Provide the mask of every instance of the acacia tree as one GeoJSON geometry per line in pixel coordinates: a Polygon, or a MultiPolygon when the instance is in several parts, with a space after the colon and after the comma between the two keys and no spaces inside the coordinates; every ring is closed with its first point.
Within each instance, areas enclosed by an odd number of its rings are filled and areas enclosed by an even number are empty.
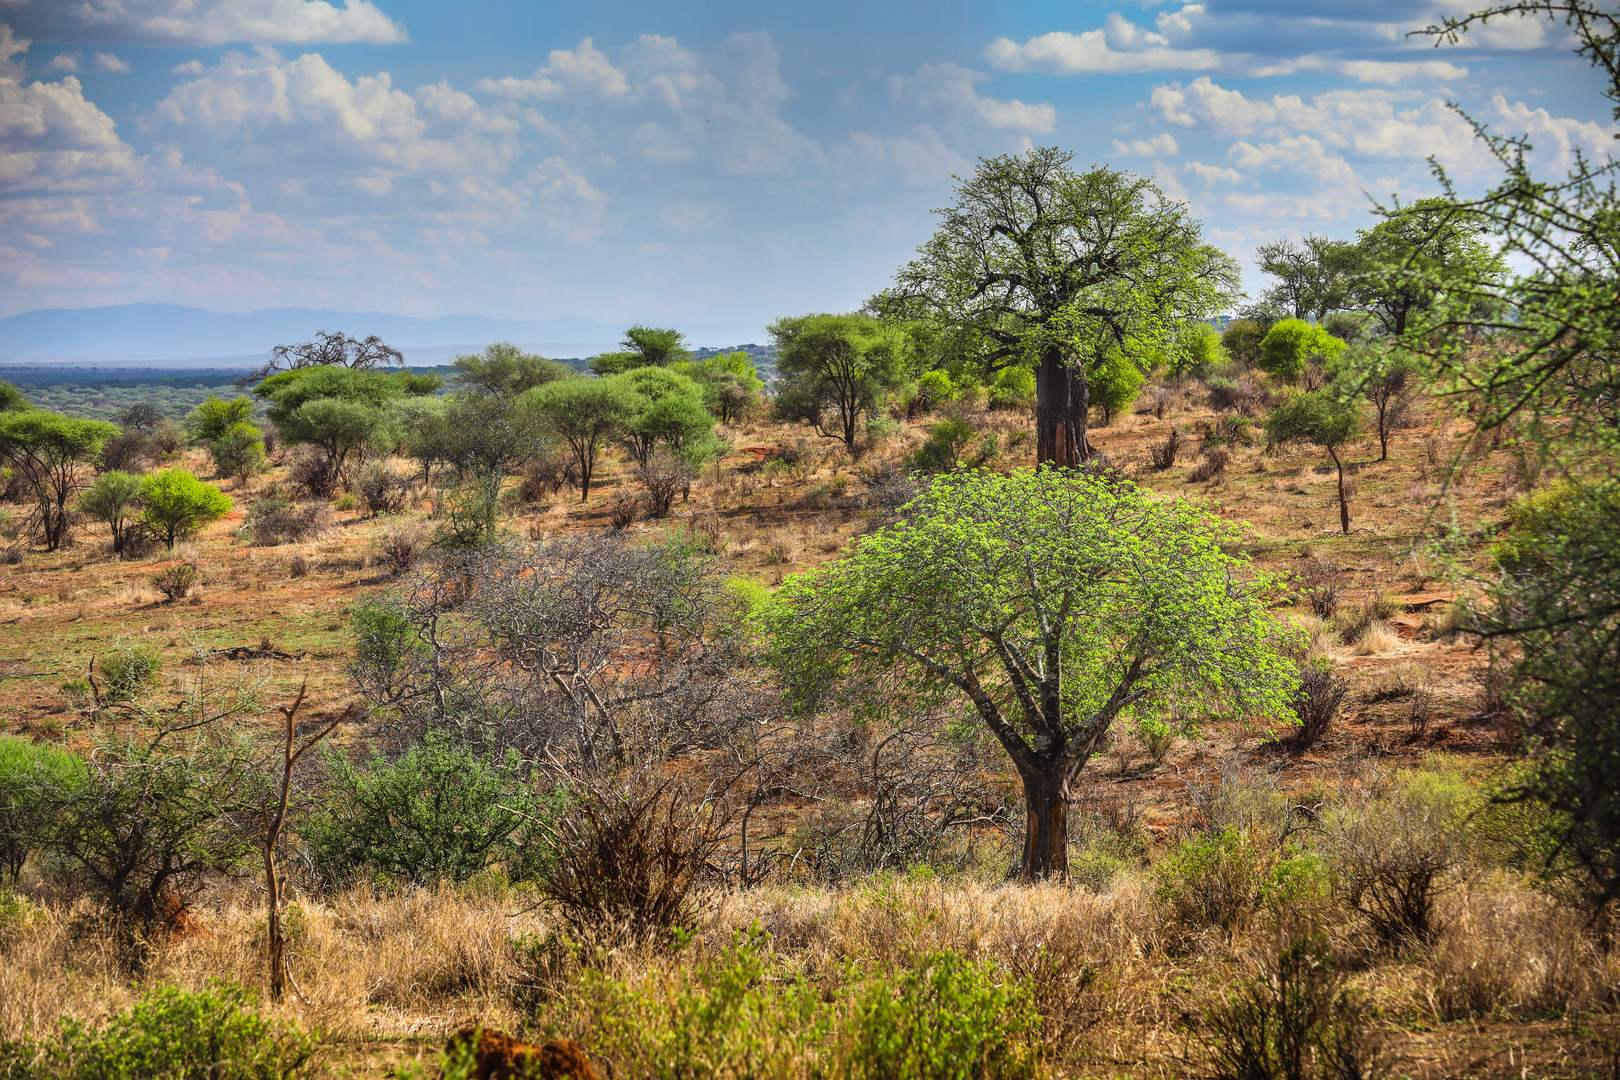
{"type": "Polygon", "coordinates": [[[645,399],[615,377],[576,379],[553,382],[526,392],[520,399],[568,443],[579,469],[582,502],[587,501],[596,458],[603,444],[621,432],[645,405],[645,399]]]}
{"type": "MultiPolygon", "coordinates": [[[[1444,297],[1410,325],[1400,345],[1423,358],[1483,431],[1509,424],[1564,476],[1563,510],[1538,530],[1522,519],[1513,523],[1514,543],[1533,549],[1478,585],[1494,596],[1473,612],[1473,625],[1504,663],[1525,746],[1526,766],[1510,796],[1540,804],[1555,870],[1577,868],[1579,883],[1599,914],[1620,896],[1620,733],[1615,704],[1620,698],[1620,425],[1620,219],[1615,213],[1614,161],[1577,157],[1565,177],[1535,177],[1523,140],[1500,136],[1478,123],[1480,139],[1503,168],[1503,179],[1481,198],[1459,201],[1456,211],[1484,229],[1522,274],[1464,272],[1431,282],[1444,297]]],[[[1439,45],[1493,19],[1532,18],[1564,22],[1576,52],[1594,66],[1616,119],[1620,119],[1620,13],[1590,0],[1532,0],[1499,4],[1427,29],[1439,45]]],[[[1442,170],[1447,195],[1456,195],[1442,170]]]]}
{"type": "Polygon", "coordinates": [[[1299,246],[1288,240],[1281,240],[1256,247],[1256,262],[1259,269],[1277,279],[1277,283],[1265,293],[1266,300],[1291,313],[1293,318],[1302,319],[1313,314],[1319,322],[1330,312],[1339,310],[1349,303],[1358,260],[1355,244],[1311,234],[1299,246]]]}
{"type": "Polygon", "coordinates": [[[1477,302],[1489,303],[1488,295],[1477,286],[1498,287],[1506,267],[1496,250],[1484,240],[1485,221],[1450,196],[1419,199],[1407,206],[1393,208],[1384,221],[1358,233],[1357,256],[1363,267],[1352,290],[1353,299],[1372,314],[1386,333],[1399,337],[1438,304],[1448,307],[1459,297],[1471,294],[1477,302]]]}
{"type": "Polygon", "coordinates": [[[107,440],[118,434],[118,429],[106,422],[72,418],[46,410],[0,411],[0,458],[7,460],[33,492],[36,502],[36,511],[48,550],[55,551],[69,534],[69,500],[88,483],[88,469],[107,440]]]}
{"type": "Polygon", "coordinates": [[[276,373],[312,367],[333,366],[364,370],[405,364],[401,351],[388,345],[376,334],[362,340],[337,332],[317,331],[314,338],[306,342],[276,345],[271,351],[271,360],[237,382],[239,386],[252,385],[276,373]]]}
{"type": "Polygon", "coordinates": [[[1079,464],[1091,456],[1086,437],[1089,375],[1113,348],[1144,368],[1152,357],[1174,354],[1180,328],[1216,313],[1238,294],[1238,268],[1233,260],[1202,241],[1201,225],[1150,181],[1101,166],[1080,174],[1068,167],[1073,155],[1055,148],[1034,148],[1022,154],[982,159],[973,177],[957,184],[955,205],[939,211],[942,221],[937,232],[897,274],[893,288],[870,301],[877,312],[925,320],[943,331],[989,373],[1015,365],[1035,368],[1037,461],[1062,467],[1079,464]]]}
{"type": "Polygon", "coordinates": [[[1313,392],[1291,395],[1278,404],[1266,419],[1265,429],[1271,442],[1278,444],[1294,441],[1307,441],[1326,449],[1337,470],[1341,532],[1349,534],[1350,525],[1341,448],[1359,434],[1359,417],[1352,401],[1345,400],[1335,388],[1330,387],[1313,392]]]}
{"type": "Polygon", "coordinates": [[[767,329],[778,348],[778,369],[785,383],[774,402],[778,418],[809,423],[821,437],[841,439],[852,456],[856,451],[856,439],[862,417],[871,414],[883,394],[904,376],[909,356],[909,338],[899,329],[867,315],[816,314],[776,319],[767,329]]]}
{"type": "Polygon", "coordinates": [[[838,697],[864,710],[960,702],[972,710],[1003,747],[1022,780],[1028,820],[1021,874],[1025,881],[1067,876],[1067,816],[1077,776],[1111,729],[1124,717],[1149,727],[1226,708],[1283,716],[1296,680],[1292,667],[1271,649],[1272,627],[1255,592],[1239,583],[1245,564],[1221,550],[1232,530],[1187,503],[1156,501],[1131,484],[1063,470],[1021,471],[1005,476],[982,472],[945,474],[902,510],[898,522],[861,540],[850,556],[785,582],[762,618],[771,636],[771,657],[801,709],[838,697]]]}

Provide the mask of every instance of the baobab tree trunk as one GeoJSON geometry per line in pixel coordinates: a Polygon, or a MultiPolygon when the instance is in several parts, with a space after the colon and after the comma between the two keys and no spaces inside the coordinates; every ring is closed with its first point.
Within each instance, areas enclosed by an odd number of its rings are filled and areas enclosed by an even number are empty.
{"type": "Polygon", "coordinates": [[[1024,884],[1044,880],[1058,882],[1068,881],[1068,856],[1067,813],[1071,797],[1068,766],[1041,763],[1036,769],[1021,772],[1025,795],[1027,816],[1025,845],[1020,879],[1024,884]]]}
{"type": "Polygon", "coordinates": [[[1060,349],[1050,348],[1044,352],[1036,374],[1036,407],[1037,465],[1067,468],[1078,466],[1091,456],[1086,437],[1086,427],[1088,407],[1088,386],[1084,371],[1067,361],[1060,349]]]}

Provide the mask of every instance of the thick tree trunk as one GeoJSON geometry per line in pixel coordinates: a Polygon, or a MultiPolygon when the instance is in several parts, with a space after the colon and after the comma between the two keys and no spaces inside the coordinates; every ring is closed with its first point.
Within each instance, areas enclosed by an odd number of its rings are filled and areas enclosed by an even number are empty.
{"type": "Polygon", "coordinates": [[[1086,434],[1088,403],[1088,387],[1084,373],[1066,361],[1059,349],[1048,349],[1042,356],[1042,361],[1036,371],[1036,411],[1037,465],[1064,468],[1077,467],[1090,457],[1086,434]]]}
{"type": "Polygon", "coordinates": [[[1020,880],[1025,883],[1040,881],[1068,881],[1067,814],[1070,798],[1067,769],[1060,765],[1042,763],[1038,771],[1022,773],[1027,812],[1026,837],[1020,880]]]}

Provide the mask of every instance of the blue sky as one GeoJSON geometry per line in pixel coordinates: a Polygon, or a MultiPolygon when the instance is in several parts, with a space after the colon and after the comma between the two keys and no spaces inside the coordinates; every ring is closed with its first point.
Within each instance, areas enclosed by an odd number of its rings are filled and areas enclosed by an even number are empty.
{"type": "Polygon", "coordinates": [[[545,3],[505,0],[0,0],[0,313],[152,300],[239,311],[285,306],[545,319],[559,316],[715,326],[715,335],[757,340],[773,316],[852,307],[881,286],[931,231],[932,214],[978,157],[1048,143],[1074,150],[1077,165],[1106,164],[1151,176],[1204,220],[1210,240],[1246,260],[1258,242],[1313,232],[1346,237],[1370,222],[1370,199],[1433,193],[1427,158],[1436,155],[1468,189],[1488,184],[1494,168],[1448,99],[1504,131],[1530,135],[1546,170],[1561,170],[1577,145],[1606,150],[1615,130],[1595,75],[1569,52],[1565,28],[1541,21],[1495,22],[1456,48],[1436,48],[1405,33],[1472,4],[1255,0],[1146,3],[545,3]]]}

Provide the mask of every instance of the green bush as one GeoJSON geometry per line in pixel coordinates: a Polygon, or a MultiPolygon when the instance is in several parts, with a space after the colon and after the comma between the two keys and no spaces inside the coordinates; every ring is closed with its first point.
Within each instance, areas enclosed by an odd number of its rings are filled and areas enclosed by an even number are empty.
{"type": "Polygon", "coordinates": [[[852,1080],[1011,1080],[1039,1075],[1039,1063],[1033,1037],[1040,1020],[1025,987],[1010,983],[990,962],[971,962],[949,950],[920,956],[906,969],[873,981],[856,992],[849,1033],[852,1043],[844,1074],[852,1080]]]}
{"type": "Polygon", "coordinates": [[[217,981],[204,990],[194,992],[167,985],[148,990],[136,1004],[111,1016],[100,1031],[68,1017],[61,1021],[58,1037],[41,1045],[11,1044],[0,1047],[0,1075],[9,1080],[258,1080],[279,1080],[308,1074],[317,1041],[295,1027],[260,1015],[249,992],[235,984],[217,981]]]}
{"type": "Polygon", "coordinates": [[[51,794],[56,791],[70,791],[81,781],[84,773],[84,763],[75,755],[49,744],[36,744],[26,738],[0,734],[0,880],[16,881],[29,854],[41,846],[51,810],[51,794]]]}
{"type": "Polygon", "coordinates": [[[243,422],[232,425],[209,443],[209,449],[219,475],[236,479],[244,481],[267,470],[267,464],[264,443],[260,430],[252,424],[243,422]]]}
{"type": "Polygon", "coordinates": [[[1556,557],[1565,538],[1600,529],[1608,522],[1620,521],[1620,495],[1613,490],[1595,492],[1590,488],[1562,481],[1541,491],[1519,498],[1509,511],[1505,536],[1490,548],[1493,558],[1504,570],[1517,573],[1531,572],[1545,568],[1551,557],[1556,557]]]}
{"type": "Polygon", "coordinates": [[[315,856],[317,866],[329,879],[342,880],[364,870],[426,885],[443,878],[461,882],[519,854],[536,840],[521,814],[540,816],[543,802],[527,789],[515,751],[500,759],[489,758],[436,732],[391,761],[377,752],[363,765],[356,766],[342,750],[329,751],[324,757],[335,781],[324,812],[307,819],[298,830],[315,856]]]}
{"type": "Polygon", "coordinates": [[[224,516],[233,506],[232,500],[217,488],[200,480],[185,469],[173,468],[146,476],[142,482],[142,495],[144,506],[142,521],[172,549],[178,540],[192,535],[204,526],[224,516]]]}
{"type": "Polygon", "coordinates": [[[959,465],[962,451],[977,434],[971,424],[961,418],[952,418],[930,426],[927,439],[919,449],[909,457],[908,462],[912,467],[932,471],[950,471],[959,465]]]}
{"type": "Polygon", "coordinates": [[[1323,862],[1314,854],[1297,851],[1278,852],[1273,844],[1260,842],[1249,831],[1228,825],[1210,834],[1183,843],[1156,864],[1157,899],[1171,922],[1181,929],[1192,932],[1213,927],[1229,933],[1242,927],[1256,911],[1267,907],[1279,912],[1326,895],[1327,875],[1323,862]]]}
{"type": "Polygon", "coordinates": [[[992,409],[1026,409],[1033,405],[1035,394],[1035,377],[1033,372],[1026,368],[1005,368],[998,373],[989,393],[989,404],[992,409]]]}
{"type": "Polygon", "coordinates": [[[119,702],[129,700],[157,681],[161,668],[161,659],[155,647],[144,643],[131,646],[125,645],[116,646],[100,659],[101,674],[105,682],[104,701],[119,702]]]}
{"type": "Polygon", "coordinates": [[[1260,343],[1257,365],[1263,370],[1286,383],[1295,383],[1304,371],[1313,355],[1320,355],[1329,361],[1345,348],[1345,343],[1317,326],[1300,319],[1285,319],[1273,325],[1260,343]]]}
{"type": "Polygon", "coordinates": [[[1122,352],[1115,350],[1106,354],[1097,368],[1088,374],[1089,403],[1101,410],[1103,427],[1109,425],[1115,415],[1128,412],[1139,393],[1144,381],[1143,371],[1122,352]]]}

